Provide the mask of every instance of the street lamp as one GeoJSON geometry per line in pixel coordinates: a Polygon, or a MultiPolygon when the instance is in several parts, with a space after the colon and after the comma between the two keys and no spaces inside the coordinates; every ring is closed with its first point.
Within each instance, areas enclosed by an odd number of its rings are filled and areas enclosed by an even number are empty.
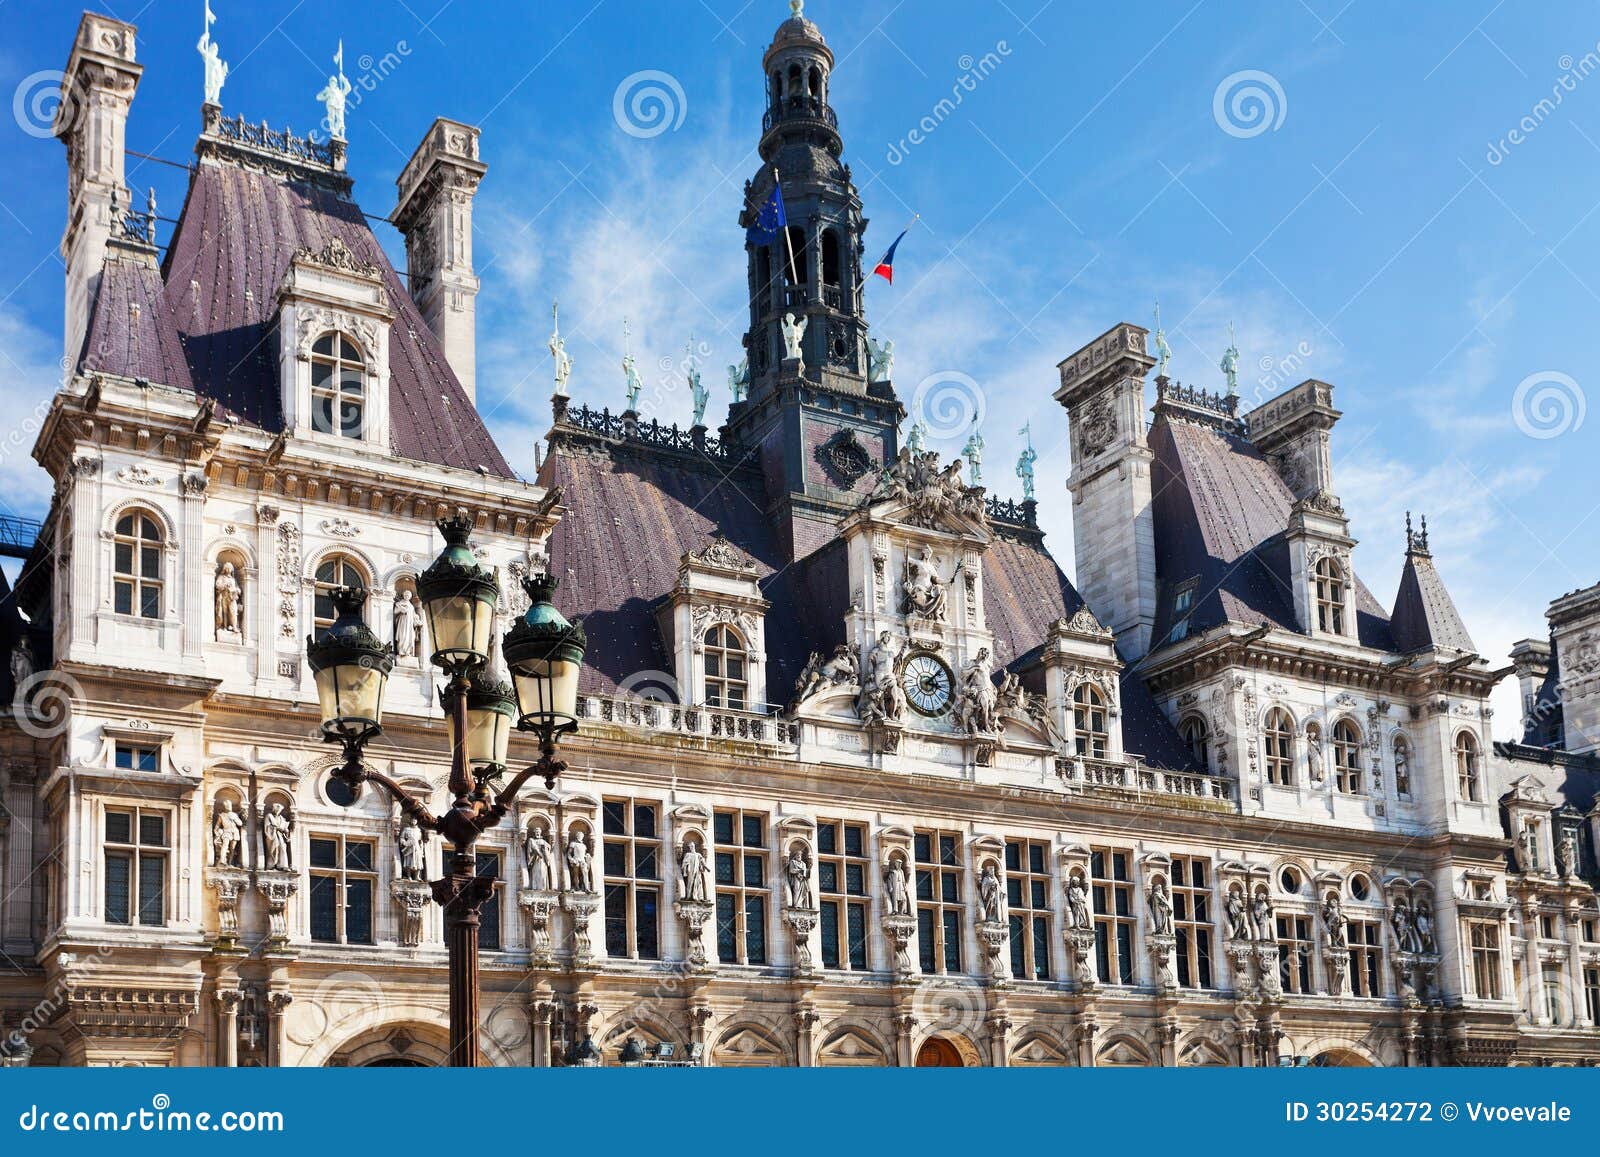
{"type": "Polygon", "coordinates": [[[495,577],[478,563],[470,547],[471,521],[463,516],[438,522],[446,549],[416,581],[434,649],[431,658],[448,680],[438,695],[452,722],[451,806],[438,817],[392,778],[363,764],[363,750],[381,731],[382,692],[394,664],[392,648],[379,642],[362,619],[366,590],[340,587],[332,596],[341,613],[320,641],[308,639],[308,659],[318,687],[324,740],[343,746],[344,763],[332,773],[355,793],[368,780],[381,785],[424,830],[437,831],[453,844],[446,877],[432,883],[433,898],[444,910],[450,993],[450,1065],[475,1068],[482,1063],[477,1041],[479,913],[493,893],[493,881],[477,876],[475,844],[482,833],[502,821],[525,782],[537,773],[550,788],[566,764],[555,756],[556,739],[576,728],[576,691],[585,645],[582,627],[569,623],[548,601],[556,583],[546,578],[524,580],[533,606],[506,637],[502,649],[513,672],[513,687],[485,678],[499,589],[495,577]],[[493,782],[506,771],[511,720],[540,736],[541,758],[498,789],[493,782]]]}

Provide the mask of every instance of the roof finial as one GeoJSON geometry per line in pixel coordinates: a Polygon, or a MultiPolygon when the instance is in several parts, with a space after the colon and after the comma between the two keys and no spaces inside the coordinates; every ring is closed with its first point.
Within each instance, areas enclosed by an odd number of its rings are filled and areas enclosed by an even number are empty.
{"type": "Polygon", "coordinates": [[[219,46],[211,39],[211,25],[217,20],[208,0],[204,0],[204,27],[202,36],[197,45],[197,49],[202,57],[204,66],[204,101],[206,105],[220,108],[220,95],[230,67],[220,59],[219,46]]]}
{"type": "Polygon", "coordinates": [[[1155,330],[1154,341],[1157,354],[1156,377],[1165,378],[1172,351],[1168,343],[1161,324],[1159,303],[1157,299],[1154,310],[1155,330]]]}
{"type": "Polygon", "coordinates": [[[1230,334],[1230,343],[1220,363],[1220,367],[1226,376],[1227,382],[1227,397],[1238,397],[1238,375],[1237,371],[1239,354],[1236,344],[1234,325],[1230,322],[1229,330],[1230,334]]]}
{"type": "Polygon", "coordinates": [[[553,301],[552,308],[553,331],[549,343],[549,348],[555,363],[555,395],[562,397],[568,396],[566,387],[572,371],[572,360],[566,351],[565,344],[559,329],[559,301],[553,301]]]}
{"type": "Polygon", "coordinates": [[[1420,523],[1420,530],[1413,530],[1412,513],[1408,511],[1406,515],[1406,530],[1407,554],[1429,554],[1428,532],[1426,516],[1421,516],[1420,523]]]}
{"type": "Polygon", "coordinates": [[[328,78],[328,84],[317,94],[316,99],[324,104],[326,109],[324,125],[331,139],[342,141],[346,140],[346,99],[354,89],[343,73],[343,46],[340,38],[335,56],[336,72],[328,78]]]}
{"type": "Polygon", "coordinates": [[[790,0],[790,5],[792,17],[796,19],[803,18],[804,0],[790,0]]]}

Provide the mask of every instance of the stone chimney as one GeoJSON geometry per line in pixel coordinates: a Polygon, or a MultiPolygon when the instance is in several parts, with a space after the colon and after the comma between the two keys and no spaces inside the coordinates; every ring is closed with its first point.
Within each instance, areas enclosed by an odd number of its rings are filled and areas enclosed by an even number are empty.
{"type": "Polygon", "coordinates": [[[67,148],[69,205],[62,250],[66,271],[65,314],[65,363],[73,368],[80,358],[112,228],[113,200],[124,210],[132,208],[125,181],[126,127],[131,104],[143,70],[135,61],[135,26],[95,13],[83,14],[61,86],[61,99],[51,131],[67,148]]]}
{"type": "Polygon", "coordinates": [[[487,168],[479,159],[479,129],[440,117],[435,121],[397,180],[398,203],[391,220],[405,238],[411,295],[442,346],[444,354],[470,399],[476,398],[475,300],[480,284],[473,270],[473,199],[487,168]]]}
{"type": "Polygon", "coordinates": [[[1136,661],[1149,651],[1156,610],[1156,579],[1151,471],[1154,455],[1148,445],[1144,415],[1145,376],[1156,361],[1146,350],[1147,330],[1123,322],[1059,364],[1060,387],[1053,397],[1067,410],[1071,429],[1072,471],[1067,484],[1074,498],[1073,518],[1077,586],[1097,618],[1114,633],[1125,660],[1136,661]]]}
{"type": "Polygon", "coordinates": [[[1332,404],[1333,386],[1312,378],[1245,414],[1243,418],[1250,440],[1273,465],[1297,500],[1334,491],[1330,448],[1331,432],[1341,414],[1332,404]]]}

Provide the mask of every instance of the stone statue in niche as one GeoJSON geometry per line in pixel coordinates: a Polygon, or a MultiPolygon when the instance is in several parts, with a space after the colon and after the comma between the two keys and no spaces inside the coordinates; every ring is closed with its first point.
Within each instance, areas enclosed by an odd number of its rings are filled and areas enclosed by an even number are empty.
{"type": "Polygon", "coordinates": [[[1517,869],[1524,873],[1532,873],[1538,871],[1538,836],[1535,828],[1530,825],[1524,827],[1513,847],[1513,853],[1517,869]]]}
{"type": "Polygon", "coordinates": [[[809,909],[814,906],[811,885],[811,865],[804,844],[796,844],[790,851],[785,866],[785,875],[788,907],[800,909],[809,909]]]}
{"type": "Polygon", "coordinates": [[[573,892],[591,894],[595,891],[593,884],[593,873],[591,856],[584,833],[580,829],[574,828],[570,831],[566,855],[569,884],[573,892]]]}
{"type": "Polygon", "coordinates": [[[36,674],[31,641],[25,635],[18,639],[11,652],[9,661],[14,690],[14,697],[19,700],[26,694],[28,681],[36,674]]]}
{"type": "Polygon", "coordinates": [[[706,859],[697,842],[691,839],[686,844],[681,857],[679,879],[681,900],[697,902],[708,902],[707,880],[708,868],[706,859]]]}
{"type": "Polygon", "coordinates": [[[1276,939],[1275,912],[1270,896],[1263,890],[1258,892],[1251,906],[1251,919],[1255,939],[1264,943],[1274,943],[1276,939]]]}
{"type": "Polygon", "coordinates": [[[780,324],[785,350],[785,359],[791,361],[801,361],[803,366],[803,340],[809,324],[809,317],[798,316],[792,312],[785,315],[780,324]]]}
{"type": "Polygon", "coordinates": [[[1421,941],[1409,906],[1404,899],[1396,899],[1391,914],[1391,923],[1398,950],[1408,953],[1417,953],[1422,951],[1421,941]]]}
{"type": "Polygon", "coordinates": [[[1164,936],[1173,935],[1173,907],[1167,884],[1164,878],[1158,876],[1152,881],[1148,903],[1151,920],[1151,931],[1153,935],[1164,936]]]}
{"type": "Polygon", "coordinates": [[[1312,783],[1319,784],[1323,782],[1325,777],[1325,766],[1320,729],[1312,724],[1307,726],[1305,734],[1309,775],[1312,783]]]}
{"type": "Polygon", "coordinates": [[[1069,879],[1066,891],[1069,927],[1076,930],[1085,931],[1092,929],[1092,920],[1086,888],[1081,874],[1074,874],[1069,879]]]}
{"type": "Polygon", "coordinates": [[[1003,889],[994,861],[989,861],[983,867],[978,883],[980,907],[980,919],[985,922],[994,923],[1004,923],[1003,896],[1003,889]]]}
{"type": "Polygon", "coordinates": [[[947,608],[947,586],[938,574],[938,562],[930,548],[924,546],[914,554],[908,554],[903,566],[902,576],[903,600],[901,612],[940,622],[945,621],[947,608]]]}
{"type": "Polygon", "coordinates": [[[1247,940],[1251,938],[1249,915],[1242,890],[1236,887],[1229,891],[1224,905],[1228,938],[1232,940],[1247,940]]]}
{"type": "Polygon", "coordinates": [[[402,879],[423,880],[426,874],[426,837],[414,816],[406,816],[397,835],[397,855],[402,879]]]}
{"type": "Polygon", "coordinates": [[[1423,953],[1433,953],[1437,951],[1434,933],[1434,922],[1431,907],[1426,900],[1420,900],[1416,907],[1414,917],[1418,950],[1423,953]]]}
{"type": "Polygon", "coordinates": [[[530,825],[526,835],[524,851],[524,876],[525,886],[535,892],[552,891],[554,886],[553,849],[547,837],[545,828],[541,825],[530,825]]]}
{"type": "Polygon", "coordinates": [[[1559,875],[1563,878],[1571,878],[1577,874],[1578,847],[1575,831],[1569,828],[1561,837],[1556,849],[1556,858],[1559,875]]]}
{"type": "Polygon", "coordinates": [[[886,897],[889,908],[889,914],[893,916],[910,916],[911,908],[908,887],[908,874],[903,856],[892,856],[885,873],[886,897]]]}
{"type": "Polygon", "coordinates": [[[961,692],[956,706],[956,721],[969,735],[990,734],[998,729],[997,709],[998,693],[992,679],[993,663],[987,648],[980,648],[976,656],[963,672],[961,692]]]}
{"type": "Polygon", "coordinates": [[[264,860],[266,868],[273,871],[293,871],[292,841],[295,824],[293,812],[287,809],[283,802],[274,800],[261,820],[264,860]]]}
{"type": "Polygon", "coordinates": [[[396,657],[404,659],[415,658],[418,652],[418,642],[420,623],[415,595],[408,589],[400,589],[396,595],[393,616],[393,646],[396,657]]]}
{"type": "Polygon", "coordinates": [[[220,867],[241,867],[244,818],[236,811],[232,800],[223,798],[213,824],[211,840],[213,865],[220,867]]]}
{"type": "Polygon", "coordinates": [[[900,683],[896,667],[898,648],[891,632],[883,631],[869,656],[858,704],[858,713],[864,723],[901,720],[906,706],[905,693],[900,683]]]}
{"type": "Polygon", "coordinates": [[[1348,919],[1343,912],[1338,896],[1330,893],[1327,898],[1322,910],[1322,915],[1326,936],[1327,947],[1341,951],[1348,948],[1348,919]]]}
{"type": "Polygon", "coordinates": [[[214,631],[218,639],[230,636],[236,639],[241,635],[241,588],[232,562],[223,561],[220,566],[214,582],[214,631]]]}

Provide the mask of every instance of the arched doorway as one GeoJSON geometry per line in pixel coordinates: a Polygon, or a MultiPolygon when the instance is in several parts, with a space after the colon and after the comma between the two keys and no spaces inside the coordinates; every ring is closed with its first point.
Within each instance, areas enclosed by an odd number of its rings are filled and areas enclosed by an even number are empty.
{"type": "Polygon", "coordinates": [[[965,1067],[960,1053],[953,1043],[943,1038],[933,1037],[924,1042],[918,1051],[915,1061],[915,1067],[965,1067]]]}
{"type": "Polygon", "coordinates": [[[1361,1054],[1349,1049],[1331,1048],[1313,1057],[1309,1063],[1311,1067],[1372,1067],[1372,1062],[1361,1054]]]}

